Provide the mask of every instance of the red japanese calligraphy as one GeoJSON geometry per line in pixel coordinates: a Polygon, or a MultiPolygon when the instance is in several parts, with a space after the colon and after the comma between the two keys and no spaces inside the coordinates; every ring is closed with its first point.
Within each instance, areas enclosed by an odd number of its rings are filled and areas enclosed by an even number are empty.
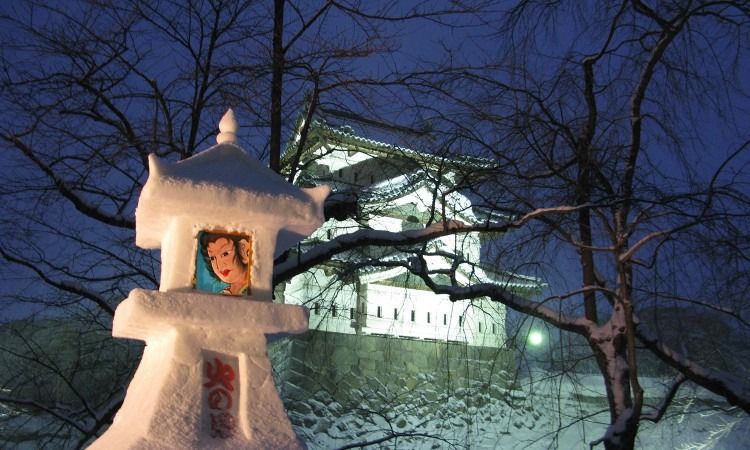
{"type": "Polygon", "coordinates": [[[206,390],[206,399],[208,408],[210,411],[210,436],[214,438],[220,438],[224,439],[232,437],[235,433],[237,428],[236,419],[231,410],[234,403],[233,398],[235,372],[231,364],[227,364],[217,357],[213,357],[213,362],[205,362],[205,372],[206,380],[203,385],[206,390]]]}
{"type": "Polygon", "coordinates": [[[224,389],[220,388],[217,388],[208,393],[208,404],[210,409],[219,410],[229,410],[232,406],[232,398],[231,393],[224,389]]]}
{"type": "Polygon", "coordinates": [[[211,413],[211,429],[210,433],[211,437],[217,438],[216,437],[225,439],[233,436],[236,428],[235,419],[229,412],[221,412],[219,413],[211,413]]]}
{"type": "Polygon", "coordinates": [[[218,358],[214,358],[215,365],[213,365],[209,362],[206,363],[206,375],[209,380],[208,382],[204,383],[204,386],[210,388],[220,383],[229,391],[233,391],[233,385],[232,383],[235,377],[234,371],[230,365],[224,363],[218,358]]]}

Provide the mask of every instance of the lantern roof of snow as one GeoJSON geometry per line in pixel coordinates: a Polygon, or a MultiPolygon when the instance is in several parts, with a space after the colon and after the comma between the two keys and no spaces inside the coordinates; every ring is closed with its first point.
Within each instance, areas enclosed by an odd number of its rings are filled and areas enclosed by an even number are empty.
{"type": "MultiPolygon", "coordinates": [[[[238,224],[252,223],[252,227],[287,231],[301,239],[309,235],[323,223],[323,203],[330,190],[326,185],[310,189],[301,189],[290,184],[279,175],[263,165],[235,144],[236,122],[232,124],[234,118],[230,109],[220,124],[220,133],[217,138],[218,144],[190,158],[174,163],[162,161],[152,153],[149,157],[149,177],[141,193],[136,213],[136,245],[145,248],[160,248],[171,219],[175,217],[186,217],[197,224],[210,224],[219,228],[223,223],[229,230],[238,224]],[[230,124],[226,124],[228,115],[230,124]]],[[[295,243],[284,242],[289,246],[295,243]]]]}

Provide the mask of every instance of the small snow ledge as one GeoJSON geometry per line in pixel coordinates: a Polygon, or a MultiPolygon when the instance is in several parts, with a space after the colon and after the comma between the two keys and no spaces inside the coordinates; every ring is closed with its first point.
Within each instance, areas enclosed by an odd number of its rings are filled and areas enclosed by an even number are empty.
{"type": "Polygon", "coordinates": [[[308,313],[306,308],[297,305],[275,304],[216,294],[193,292],[166,293],[141,289],[133,289],[128,298],[118,306],[113,325],[113,336],[117,337],[146,340],[152,336],[162,335],[178,328],[204,327],[205,337],[214,350],[228,352],[238,350],[225,345],[221,342],[212,342],[211,330],[215,328],[232,333],[248,333],[265,336],[272,339],[306,332],[308,328],[308,313]]]}

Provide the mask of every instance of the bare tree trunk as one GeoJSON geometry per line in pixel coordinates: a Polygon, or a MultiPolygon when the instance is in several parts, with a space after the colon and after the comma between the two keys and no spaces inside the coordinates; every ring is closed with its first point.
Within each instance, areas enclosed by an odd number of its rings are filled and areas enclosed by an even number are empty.
{"type": "Polygon", "coordinates": [[[610,321],[603,326],[616,328],[612,333],[608,333],[607,339],[592,341],[603,376],[607,397],[610,415],[610,423],[607,433],[599,440],[592,444],[603,443],[606,450],[620,450],[633,449],[639,425],[638,416],[634,411],[631,391],[630,372],[626,362],[628,358],[626,333],[618,323],[624,320],[624,314],[620,311],[614,313],[610,321]]]}
{"type": "Polygon", "coordinates": [[[282,91],[284,64],[284,60],[285,56],[283,46],[284,6],[286,0],[274,0],[274,19],[273,38],[272,61],[271,104],[270,155],[270,168],[276,172],[280,172],[281,139],[282,123],[282,91]]]}

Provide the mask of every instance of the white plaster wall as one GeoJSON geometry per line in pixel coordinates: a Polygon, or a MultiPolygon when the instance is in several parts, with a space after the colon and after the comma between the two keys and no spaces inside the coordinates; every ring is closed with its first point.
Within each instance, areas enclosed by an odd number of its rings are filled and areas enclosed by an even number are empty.
{"type": "Polygon", "coordinates": [[[302,304],[308,307],[310,314],[309,325],[310,329],[343,333],[354,333],[354,329],[351,324],[350,309],[356,307],[356,292],[353,285],[339,282],[336,277],[327,276],[323,269],[315,268],[294,278],[287,284],[284,295],[285,302],[291,304],[302,304]]]}
{"type": "Polygon", "coordinates": [[[394,218],[381,216],[377,216],[370,219],[368,223],[370,227],[376,230],[382,230],[386,231],[397,232],[402,230],[402,220],[394,218]]]}
{"type": "MultiPolygon", "coordinates": [[[[408,289],[371,283],[361,286],[367,299],[364,326],[360,332],[368,334],[399,336],[407,338],[462,342],[477,346],[500,347],[505,341],[505,314],[503,305],[482,300],[452,302],[445,296],[440,296],[425,290],[408,289]]],[[[285,302],[293,304],[305,304],[310,310],[310,329],[350,334],[356,333],[355,322],[358,314],[356,302],[357,294],[353,284],[343,284],[324,274],[323,270],[315,269],[292,279],[285,289],[285,302]]]]}
{"type": "Polygon", "coordinates": [[[363,331],[369,334],[382,334],[424,339],[465,342],[473,345],[498,346],[505,341],[504,315],[489,315],[482,307],[486,301],[463,301],[451,302],[445,295],[437,295],[428,291],[402,288],[376,284],[367,284],[368,311],[367,324],[363,331]],[[379,307],[381,318],[377,316],[379,307]]]}
{"type": "Polygon", "coordinates": [[[373,157],[361,152],[349,152],[344,148],[337,146],[333,146],[320,149],[315,153],[321,157],[316,160],[319,164],[328,166],[333,174],[340,169],[346,169],[355,164],[371,159],[373,157]]]}

